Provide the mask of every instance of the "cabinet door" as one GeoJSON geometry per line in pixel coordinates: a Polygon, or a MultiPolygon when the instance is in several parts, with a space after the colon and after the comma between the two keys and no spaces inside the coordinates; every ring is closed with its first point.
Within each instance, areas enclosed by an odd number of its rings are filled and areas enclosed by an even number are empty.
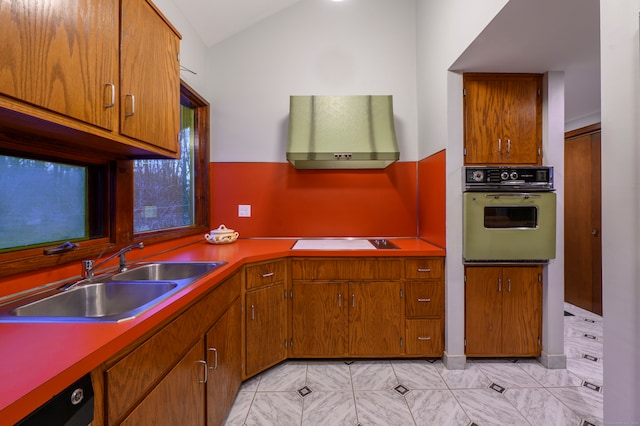
{"type": "Polygon", "coordinates": [[[127,417],[121,424],[127,426],[183,425],[192,425],[197,426],[205,424],[205,398],[204,386],[206,367],[202,360],[204,348],[202,338],[182,359],[127,417]]]}
{"type": "Polygon", "coordinates": [[[348,329],[347,321],[348,317],[347,292],[347,284],[340,282],[293,282],[292,287],[293,292],[292,305],[292,325],[293,341],[292,352],[294,356],[341,356],[347,354],[347,343],[346,338],[348,329]]]}
{"type": "Polygon", "coordinates": [[[149,3],[144,0],[122,0],[121,77],[121,106],[120,110],[121,133],[130,137],[146,142],[173,152],[178,152],[178,135],[180,127],[179,107],[180,103],[179,54],[179,38],[149,3]]]}
{"type": "Polygon", "coordinates": [[[502,150],[507,148],[503,144],[502,125],[503,105],[501,100],[505,90],[505,83],[497,79],[489,79],[469,80],[465,79],[464,84],[465,93],[464,102],[464,133],[466,154],[465,159],[465,164],[497,164],[501,162],[502,150]]]}
{"type": "Polygon", "coordinates": [[[540,97],[538,93],[539,86],[538,79],[516,79],[504,81],[502,121],[502,135],[503,145],[501,162],[513,164],[539,164],[538,149],[541,145],[541,120],[541,116],[538,112],[541,107],[540,97]]]}
{"type": "Polygon", "coordinates": [[[237,300],[229,309],[216,323],[206,335],[205,340],[206,355],[208,370],[207,390],[206,394],[207,402],[207,424],[211,426],[222,425],[234,401],[241,384],[241,326],[240,300],[237,300]]]}
{"type": "Polygon", "coordinates": [[[0,26],[1,30],[0,53],[0,93],[26,102],[100,127],[111,130],[117,118],[112,102],[118,83],[118,0],[76,0],[60,2],[29,0],[0,1],[0,26]]]}
{"type": "Polygon", "coordinates": [[[246,373],[249,377],[285,359],[286,355],[285,343],[286,339],[286,297],[284,283],[261,289],[246,294],[246,373]]]}
{"type": "Polygon", "coordinates": [[[402,283],[394,281],[386,281],[384,282],[355,282],[349,283],[349,355],[371,356],[396,355],[403,353],[404,349],[400,344],[403,337],[402,314],[402,283]]]}
{"type": "Polygon", "coordinates": [[[442,357],[444,348],[444,336],[442,322],[440,319],[406,319],[406,341],[405,343],[407,355],[422,356],[427,356],[442,357]]]}
{"type": "Polygon", "coordinates": [[[538,342],[541,336],[542,285],[538,278],[542,267],[504,267],[503,272],[503,340],[502,351],[505,355],[536,356],[540,355],[541,347],[538,342]]]}
{"type": "Polygon", "coordinates": [[[466,351],[467,356],[483,356],[499,354],[502,350],[502,292],[503,288],[502,275],[502,267],[472,267],[465,270],[466,277],[465,294],[465,329],[466,351]]]}

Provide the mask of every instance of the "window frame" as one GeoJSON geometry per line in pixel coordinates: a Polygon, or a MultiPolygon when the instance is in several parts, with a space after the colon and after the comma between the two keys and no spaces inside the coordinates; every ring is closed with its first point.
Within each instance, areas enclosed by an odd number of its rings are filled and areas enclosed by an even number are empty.
{"type": "Polygon", "coordinates": [[[102,168],[101,183],[97,184],[102,193],[95,199],[88,200],[91,206],[101,209],[93,219],[103,221],[104,237],[96,238],[78,243],[78,248],[61,254],[45,255],[42,247],[0,253],[0,277],[61,265],[97,256],[106,250],[111,251],[118,247],[140,241],[150,244],[208,232],[209,228],[209,139],[210,104],[181,79],[180,93],[195,109],[196,136],[194,149],[195,158],[194,225],[188,227],[134,234],[133,219],[133,160],[114,159],[106,153],[81,150],[70,148],[62,141],[48,138],[30,139],[28,144],[23,144],[19,134],[0,134],[0,153],[8,155],[22,156],[47,161],[53,161],[102,168]]]}

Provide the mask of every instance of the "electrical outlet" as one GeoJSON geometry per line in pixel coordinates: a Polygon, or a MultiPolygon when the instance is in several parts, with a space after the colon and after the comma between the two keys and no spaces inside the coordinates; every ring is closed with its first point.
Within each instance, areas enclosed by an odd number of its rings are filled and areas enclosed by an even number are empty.
{"type": "Polygon", "coordinates": [[[251,205],[238,205],[238,217],[251,217],[251,205]]]}

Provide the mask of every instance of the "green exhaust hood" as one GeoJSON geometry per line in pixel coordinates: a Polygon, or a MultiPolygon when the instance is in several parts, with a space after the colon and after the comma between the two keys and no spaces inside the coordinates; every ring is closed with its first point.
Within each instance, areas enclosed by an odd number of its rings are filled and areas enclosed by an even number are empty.
{"type": "Polygon", "coordinates": [[[399,159],[399,151],[396,138],[392,102],[392,96],[291,96],[286,159],[298,169],[382,169],[399,159]]]}

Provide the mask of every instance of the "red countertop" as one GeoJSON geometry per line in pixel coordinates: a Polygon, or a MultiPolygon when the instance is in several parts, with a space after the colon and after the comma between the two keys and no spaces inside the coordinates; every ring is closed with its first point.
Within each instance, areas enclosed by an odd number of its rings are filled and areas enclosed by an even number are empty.
{"type": "Polygon", "coordinates": [[[47,401],[77,379],[86,374],[177,312],[183,309],[246,263],[290,256],[340,257],[367,256],[387,257],[398,256],[445,256],[445,250],[417,238],[391,239],[401,250],[290,250],[296,239],[241,239],[232,244],[220,245],[208,244],[201,236],[188,239],[189,245],[144,259],[148,260],[181,261],[224,261],[228,263],[132,320],[116,323],[0,323],[0,425],[13,424],[47,401]]]}

